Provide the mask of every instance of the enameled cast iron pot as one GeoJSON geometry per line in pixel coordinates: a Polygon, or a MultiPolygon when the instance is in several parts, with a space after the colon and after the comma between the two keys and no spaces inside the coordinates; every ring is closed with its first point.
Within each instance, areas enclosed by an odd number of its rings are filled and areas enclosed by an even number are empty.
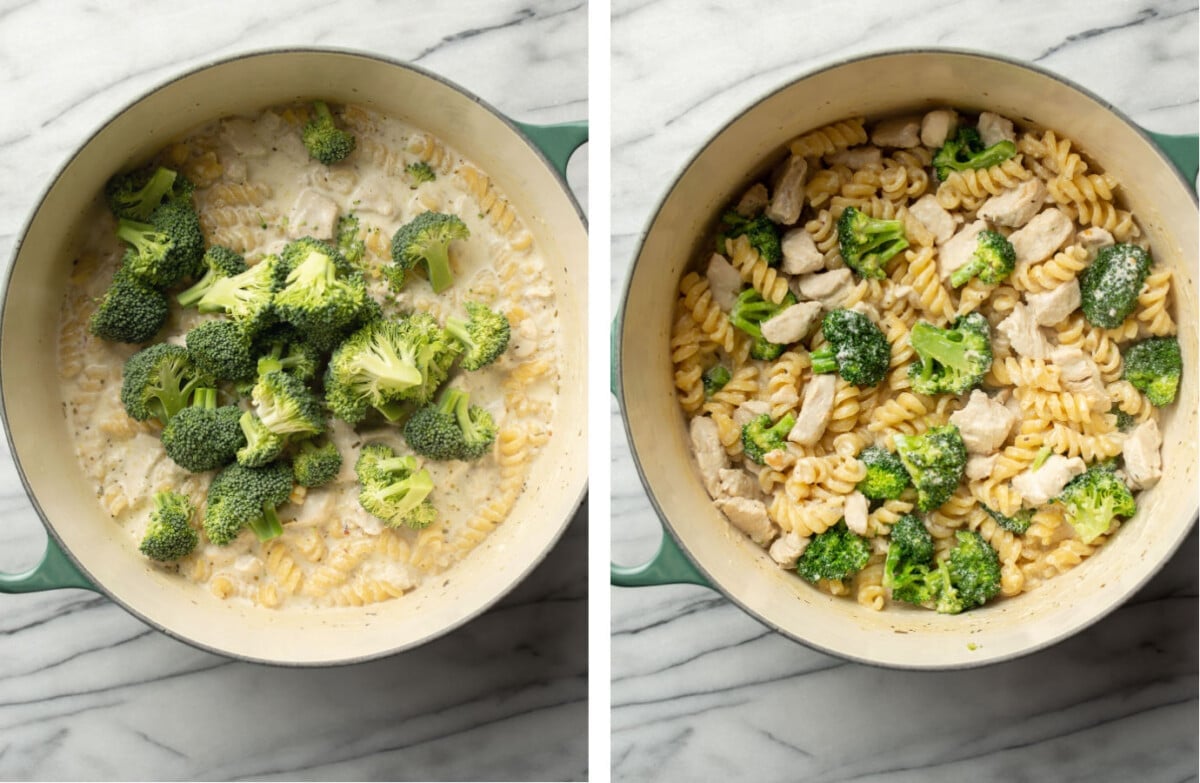
{"type": "Polygon", "coordinates": [[[586,286],[587,235],[583,216],[564,179],[567,159],[588,137],[585,123],[538,127],[516,123],[462,88],[411,65],[350,51],[302,49],[259,52],[220,61],[178,77],[124,109],[86,141],[56,177],[22,233],[8,275],[0,324],[0,385],[7,436],[25,487],[50,535],[44,559],[27,573],[0,575],[0,593],[76,587],[99,590],[149,624],[196,646],[238,658],[285,665],[324,665],[360,661],[405,650],[439,636],[479,614],[515,586],[551,549],[572,517],[586,489],[586,432],[575,423],[586,421],[586,286]],[[71,262],[68,241],[109,175],[144,160],[176,136],[219,117],[311,97],[362,104],[404,120],[445,140],[487,171],[518,208],[545,254],[558,294],[563,344],[562,385],[551,439],[531,468],[529,484],[505,523],[463,562],[401,599],[361,608],[307,612],[248,608],[212,599],[203,587],[167,575],[141,560],[125,534],[103,511],[81,473],[64,422],[56,376],[56,325],[71,262]]]}
{"type": "Polygon", "coordinates": [[[688,164],[667,193],[646,230],[628,280],[614,332],[615,381],[634,458],[647,492],[667,530],[656,558],[640,567],[612,569],[613,584],[635,586],[683,582],[711,585],[761,621],[800,642],[846,658],[886,666],[920,669],[962,668],[1008,659],[1054,644],[1094,622],[1125,601],[1167,561],[1190,530],[1196,514],[1197,448],[1197,210],[1192,187],[1197,171],[1197,138],[1151,135],[1086,90],[1028,65],[973,53],[941,50],[886,53],[843,62],[800,79],[764,98],[721,129],[688,164]],[[779,568],[764,551],[726,522],[708,498],[691,457],[686,429],[674,392],[669,347],[672,305],[683,270],[703,253],[700,245],[722,208],[781,156],[788,141],[804,132],[853,115],[872,117],[941,106],[993,111],[1021,122],[1050,128],[1067,137],[1119,180],[1126,207],[1138,216],[1150,239],[1155,263],[1174,269],[1175,314],[1186,367],[1176,404],[1162,416],[1164,480],[1140,496],[1138,517],[1084,564],[1026,594],[953,617],[901,606],[874,613],[851,600],[830,597],[779,568]]]}

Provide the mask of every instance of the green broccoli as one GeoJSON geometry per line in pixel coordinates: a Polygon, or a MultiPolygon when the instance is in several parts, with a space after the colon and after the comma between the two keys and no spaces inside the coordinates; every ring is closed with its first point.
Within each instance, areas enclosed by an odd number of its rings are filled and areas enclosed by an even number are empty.
{"type": "Polygon", "coordinates": [[[164,427],[161,437],[165,452],[177,464],[191,472],[203,472],[215,469],[233,461],[239,449],[245,445],[245,439],[239,425],[240,409],[235,405],[217,406],[217,389],[203,386],[194,392],[192,405],[178,412],[164,427]]]}
{"type": "Polygon", "coordinates": [[[271,324],[275,317],[273,304],[275,294],[282,286],[287,271],[279,256],[268,255],[241,274],[217,278],[196,302],[198,310],[203,313],[225,313],[244,327],[248,333],[253,334],[271,324]]]}
{"type": "Polygon", "coordinates": [[[933,510],[946,502],[956,489],[965,469],[967,457],[965,445],[957,427],[951,423],[938,427],[934,427],[921,434],[908,436],[899,434],[893,436],[893,443],[918,493],[918,509],[923,512],[933,510]]]}
{"type": "Polygon", "coordinates": [[[705,396],[710,397],[722,389],[731,380],[732,376],[731,371],[725,366],[720,364],[716,364],[704,371],[702,375],[702,380],[705,396]]]}
{"type": "Polygon", "coordinates": [[[405,526],[416,529],[427,527],[437,518],[436,510],[428,498],[433,489],[432,478],[427,469],[420,469],[417,458],[410,456],[399,457],[385,444],[375,443],[362,447],[355,469],[360,485],[359,501],[363,508],[392,527],[405,526]]]}
{"type": "Polygon", "coordinates": [[[165,322],[169,314],[169,304],[164,294],[122,270],[118,270],[104,296],[89,320],[89,331],[96,336],[111,342],[142,343],[152,339],[165,322]]]}
{"type": "Polygon", "coordinates": [[[1010,275],[1015,265],[1015,251],[1012,245],[1004,235],[992,230],[983,230],[978,235],[976,248],[971,257],[951,274],[950,281],[953,287],[960,287],[973,277],[977,277],[984,283],[990,285],[998,284],[1010,275]]]}
{"type": "Polygon", "coordinates": [[[721,228],[717,238],[717,251],[728,256],[731,252],[726,242],[745,235],[751,246],[769,266],[776,266],[782,260],[782,250],[780,232],[776,224],[765,215],[746,217],[740,214],[735,210],[729,209],[721,216],[721,228]]]}
{"type": "Polygon", "coordinates": [[[199,537],[195,529],[190,524],[193,508],[188,497],[182,494],[170,492],[158,492],[154,498],[155,506],[150,515],[149,521],[138,549],[145,555],[154,560],[164,562],[177,560],[191,553],[198,544],[199,537]]]}
{"type": "Polygon", "coordinates": [[[275,295],[273,304],[277,317],[293,326],[306,338],[338,336],[357,320],[369,297],[361,274],[352,271],[348,264],[333,247],[309,237],[290,242],[283,250],[281,259],[287,270],[284,285],[275,295]]]}
{"type": "Polygon", "coordinates": [[[766,361],[775,360],[783,351],[785,346],[769,342],[762,336],[761,324],[769,320],[797,301],[790,291],[779,304],[768,302],[756,289],[748,287],[739,294],[729,314],[729,320],[735,326],[753,338],[750,354],[753,358],[766,361]]]}
{"type": "Polygon", "coordinates": [[[1092,466],[1084,473],[1072,479],[1054,501],[1062,504],[1079,540],[1088,545],[1108,531],[1116,517],[1132,517],[1136,512],[1136,502],[1130,490],[1109,466],[1098,464],[1092,466]]]}
{"type": "Polygon", "coordinates": [[[470,404],[468,392],[451,388],[444,390],[438,401],[421,407],[409,418],[404,427],[404,436],[409,446],[420,455],[435,460],[477,460],[488,452],[495,438],[496,429],[492,416],[484,408],[470,404]]]}
{"type": "Polygon", "coordinates": [[[179,294],[176,298],[180,305],[186,307],[194,305],[206,294],[219,279],[233,277],[247,271],[248,267],[241,255],[226,247],[215,245],[208,248],[201,259],[202,275],[193,285],[179,294]]]}
{"type": "Polygon", "coordinates": [[[1088,323],[1104,328],[1116,328],[1132,313],[1136,306],[1139,294],[1152,265],[1152,259],[1144,249],[1134,244],[1116,244],[1099,249],[1094,261],[1080,273],[1081,308],[1088,323]]]}
{"type": "Polygon", "coordinates": [[[305,382],[310,381],[317,376],[322,358],[321,354],[292,327],[286,324],[277,324],[258,333],[253,342],[252,352],[259,357],[257,361],[257,374],[262,375],[274,371],[284,371],[305,382]]]}
{"type": "Polygon", "coordinates": [[[881,220],[872,218],[853,207],[846,207],[838,221],[837,228],[840,251],[845,264],[865,278],[882,279],[886,277],[886,267],[891,258],[909,246],[903,223],[899,220],[881,220]]]}
{"type": "Polygon", "coordinates": [[[311,157],[326,166],[340,162],[353,152],[356,146],[356,138],[351,134],[336,127],[333,117],[325,101],[313,101],[314,118],[302,129],[302,142],[311,157]]]}
{"type": "Polygon", "coordinates": [[[891,358],[891,348],[883,331],[865,315],[856,311],[840,308],[829,311],[822,320],[822,331],[827,344],[810,354],[814,373],[838,372],[844,380],[858,386],[874,386],[882,380],[888,371],[891,358]]]}
{"type": "Polygon", "coordinates": [[[1118,408],[1114,408],[1109,411],[1115,415],[1117,427],[1120,432],[1126,433],[1133,429],[1138,424],[1134,417],[1118,408]]]}
{"type": "Polygon", "coordinates": [[[953,137],[947,139],[935,155],[932,162],[938,181],[944,181],[949,177],[951,172],[972,169],[989,168],[1003,162],[1015,154],[1016,146],[1012,141],[1004,140],[985,148],[977,129],[962,126],[953,137]]]}
{"type": "Polygon", "coordinates": [[[280,435],[310,435],[322,432],[325,427],[325,415],[320,402],[301,381],[281,370],[260,376],[252,391],[252,399],[256,414],[268,430],[280,435]]]}
{"type": "Polygon", "coordinates": [[[461,362],[462,368],[471,371],[477,370],[494,362],[508,346],[511,331],[509,322],[505,314],[489,309],[485,304],[468,301],[464,305],[468,315],[467,321],[453,316],[446,320],[445,330],[462,344],[463,350],[461,362]]]}
{"type": "Polygon", "coordinates": [[[745,424],[742,429],[742,440],[745,456],[758,464],[764,464],[765,455],[772,451],[784,448],[786,444],[786,437],[795,424],[795,416],[789,413],[773,425],[769,414],[764,414],[745,424]]]}
{"type": "Polygon", "coordinates": [[[468,239],[470,232],[465,223],[457,215],[426,211],[396,230],[391,243],[391,253],[393,265],[383,270],[392,288],[398,292],[404,284],[407,273],[421,262],[425,263],[434,293],[440,293],[453,284],[453,275],[449,261],[449,246],[452,241],[468,239]]]}
{"type": "Polygon", "coordinates": [[[332,440],[325,440],[319,447],[313,440],[307,440],[301,443],[293,459],[292,469],[296,483],[307,488],[313,488],[325,485],[334,479],[342,467],[343,457],[332,440]]]}
{"type": "Polygon", "coordinates": [[[190,198],[194,189],[192,183],[172,170],[161,167],[151,168],[147,167],[113,176],[106,185],[105,198],[114,216],[135,221],[146,222],[153,212],[166,201],[184,201],[190,198]]]}
{"type": "Polygon", "coordinates": [[[118,223],[117,236],[131,245],[122,260],[122,268],[148,285],[160,288],[168,287],[191,275],[200,267],[204,252],[204,240],[198,216],[190,204],[179,202],[168,202],[157,208],[151,215],[148,222],[139,222],[123,218],[118,223]]]}
{"type": "Polygon", "coordinates": [[[838,580],[852,576],[865,566],[870,556],[870,545],[868,541],[849,530],[843,520],[839,523],[814,537],[797,562],[797,571],[800,576],[810,582],[815,583],[821,579],[838,580]]]}
{"type": "Polygon", "coordinates": [[[180,411],[185,408],[197,388],[213,386],[214,380],[193,365],[184,347],[166,343],[156,343],[132,355],[125,363],[120,398],[128,414],[137,421],[144,421],[153,416],[165,425],[180,411]]]}
{"type": "Polygon", "coordinates": [[[991,366],[993,359],[990,338],[990,327],[985,317],[976,311],[958,318],[947,330],[922,321],[917,322],[911,330],[909,340],[917,356],[908,371],[913,391],[931,396],[942,393],[962,394],[980,384],[991,366]]]}
{"type": "Polygon", "coordinates": [[[245,467],[262,467],[272,462],[280,456],[288,444],[287,436],[272,432],[252,411],[244,411],[239,419],[239,425],[245,440],[245,445],[236,452],[236,461],[245,467]]]}
{"type": "Polygon", "coordinates": [[[338,220],[336,231],[336,242],[338,251],[348,264],[356,268],[360,266],[365,254],[365,241],[359,236],[360,224],[359,218],[351,213],[341,215],[338,220]]]}
{"type": "Polygon", "coordinates": [[[983,605],[1000,592],[1001,580],[1001,570],[997,552],[978,532],[960,530],[955,532],[958,543],[951,552],[947,564],[948,578],[955,596],[943,596],[939,601],[938,611],[947,611],[961,606],[960,612],[983,605]]]}
{"type": "Polygon", "coordinates": [[[410,188],[415,189],[420,184],[427,182],[431,182],[436,180],[436,173],[427,162],[419,161],[406,165],[405,170],[413,184],[410,188]]]}
{"type": "Polygon", "coordinates": [[[857,458],[866,468],[866,475],[857,485],[857,490],[870,500],[881,500],[896,499],[910,484],[909,475],[903,463],[898,456],[884,448],[877,446],[868,446],[861,451],[857,458]]]}
{"type": "Polygon", "coordinates": [[[1145,394],[1153,405],[1161,407],[1171,404],[1175,399],[1182,372],[1182,359],[1178,340],[1174,337],[1153,337],[1132,345],[1123,353],[1124,364],[1123,377],[1145,394]]]}
{"type": "Polygon", "coordinates": [[[262,467],[250,468],[235,463],[224,468],[213,480],[209,488],[207,506],[203,525],[208,538],[215,545],[228,545],[248,525],[260,541],[267,541],[282,534],[282,525],[277,514],[277,507],[288,501],[293,488],[292,471],[285,462],[276,462],[262,467]]]}
{"type": "Polygon", "coordinates": [[[1007,516],[981,503],[983,509],[1001,528],[1018,535],[1023,535],[1029,528],[1034,513],[1034,509],[1020,509],[1012,516],[1007,516]]]}
{"type": "Polygon", "coordinates": [[[890,543],[899,549],[901,555],[904,559],[920,563],[928,563],[932,561],[934,554],[934,543],[931,535],[920,518],[911,514],[907,514],[900,517],[890,530],[890,543]]]}
{"type": "Polygon", "coordinates": [[[942,583],[935,570],[931,570],[934,553],[933,539],[919,517],[904,514],[892,527],[884,571],[883,584],[890,592],[892,599],[919,605],[932,606],[936,600],[942,583]]]}
{"type": "Polygon", "coordinates": [[[185,339],[188,352],[195,366],[205,373],[222,380],[242,380],[254,376],[256,369],[256,361],[252,353],[251,339],[240,324],[232,320],[216,319],[201,323],[187,333],[185,339]]]}

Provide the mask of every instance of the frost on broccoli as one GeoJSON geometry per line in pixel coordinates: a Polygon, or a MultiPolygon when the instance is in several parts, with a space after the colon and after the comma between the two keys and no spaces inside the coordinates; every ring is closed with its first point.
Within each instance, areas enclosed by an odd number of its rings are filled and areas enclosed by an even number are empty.
{"type": "Polygon", "coordinates": [[[1123,354],[1123,377],[1136,388],[1144,393],[1152,404],[1159,407],[1170,405],[1175,399],[1182,373],[1182,358],[1178,340],[1173,337],[1153,337],[1132,345],[1123,354]]]}
{"type": "Polygon", "coordinates": [[[1131,244],[1115,244],[1100,249],[1092,263],[1080,273],[1081,307],[1087,322],[1103,328],[1116,328],[1132,313],[1136,306],[1138,297],[1152,264],[1150,255],[1139,246],[1131,244]]]}
{"type": "Polygon", "coordinates": [[[866,476],[857,484],[857,490],[870,500],[896,499],[911,483],[907,470],[898,456],[884,448],[877,446],[868,446],[859,453],[858,459],[866,468],[866,476]]]}
{"type": "Polygon", "coordinates": [[[944,504],[955,491],[964,472],[967,459],[966,447],[956,425],[948,424],[938,427],[934,427],[918,435],[894,435],[893,442],[897,453],[903,463],[918,494],[918,509],[923,512],[932,510],[944,504]]]}
{"type": "Polygon", "coordinates": [[[811,353],[813,373],[837,372],[845,381],[858,386],[875,386],[882,380],[890,366],[891,348],[882,330],[865,315],[853,310],[841,308],[829,311],[822,320],[822,332],[827,344],[811,353]]]}

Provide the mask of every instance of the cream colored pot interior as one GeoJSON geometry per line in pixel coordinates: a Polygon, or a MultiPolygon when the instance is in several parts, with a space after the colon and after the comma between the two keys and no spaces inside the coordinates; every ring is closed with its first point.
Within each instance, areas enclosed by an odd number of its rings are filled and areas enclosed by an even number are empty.
{"type": "Polygon", "coordinates": [[[655,504],[691,558],[723,592],[759,618],[799,640],[846,657],[897,667],[934,668],[978,665],[1043,647],[1084,627],[1129,597],[1172,553],[1189,530],[1196,509],[1197,349],[1197,211],[1189,191],[1151,143],[1095,99],[1047,76],[1010,63],[967,54],[915,52],[885,55],[843,64],[801,80],[768,97],[732,123],[699,154],[667,196],[644,241],[629,284],[621,329],[620,374],[624,411],[636,457],[655,504]],[[1185,377],[1175,406],[1163,416],[1165,480],[1141,496],[1139,516],[1088,562],[1030,593],[956,617],[894,605],[879,613],[817,591],[792,574],[781,571],[761,549],[731,527],[711,505],[690,457],[682,414],[675,399],[669,354],[672,305],[683,270],[707,249],[700,247],[719,211],[759,173],[782,157],[786,142],[803,132],[852,115],[872,117],[945,105],[971,110],[988,109],[1022,122],[1051,128],[1066,136],[1120,181],[1126,207],[1136,214],[1149,235],[1156,263],[1174,268],[1176,320],[1185,361],[1185,377]]]}
{"type": "Polygon", "coordinates": [[[265,661],[311,664],[361,659],[413,646],[474,616],[511,588],[554,545],[586,489],[586,470],[586,288],[576,282],[586,278],[586,229],[555,173],[516,131],[468,96],[427,75],[388,62],[349,53],[298,51],[254,55],[222,63],[179,79],[140,101],[101,130],[69,164],[40,206],[19,249],[6,297],[0,353],[8,424],[20,464],[40,510],[78,564],[118,602],[170,633],[224,653],[265,661]],[[170,140],[207,120],[290,101],[314,97],[364,104],[428,130],[464,152],[489,173],[514,202],[546,254],[558,293],[564,343],[561,396],[549,443],[531,468],[532,479],[508,520],[462,563],[400,599],[364,608],[307,613],[246,608],[212,598],[203,587],[163,575],[135,555],[125,534],[104,514],[76,467],[58,398],[55,361],[56,321],[70,264],[69,240],[90,202],[114,171],[144,160],[170,140]]]}

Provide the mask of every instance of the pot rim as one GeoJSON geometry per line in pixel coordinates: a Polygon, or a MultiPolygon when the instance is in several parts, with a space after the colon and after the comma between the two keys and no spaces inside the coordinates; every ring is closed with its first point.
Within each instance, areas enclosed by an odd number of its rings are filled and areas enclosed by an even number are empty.
{"type": "MultiPolygon", "coordinates": [[[[614,369],[617,380],[614,391],[621,410],[625,410],[623,361],[626,306],[633,277],[646,241],[665,204],[684,176],[721,136],[766,101],[803,81],[854,63],[898,55],[919,54],[963,56],[995,61],[1030,71],[1057,82],[1090,98],[1142,137],[1197,204],[1197,193],[1144,129],[1113,104],[1072,80],[1034,64],[1005,56],[973,49],[946,47],[901,47],[879,50],[835,60],[803,73],[764,93],[740,109],[707,138],[701,147],[687,159],[661,193],[639,234],[635,253],[625,275],[615,326],[617,344],[613,354],[614,369]]],[[[1002,656],[942,665],[888,664],[822,646],[774,623],[736,597],[699,562],[674,527],[649,481],[634,442],[629,416],[621,415],[631,457],[645,492],[664,530],[715,590],[758,622],[804,646],[841,659],[882,669],[921,671],[947,671],[977,668],[1021,658],[1057,644],[1087,629],[1121,607],[1150,581],[1178,551],[1200,517],[1200,507],[1192,511],[1190,522],[1157,566],[1135,585],[1122,600],[1112,602],[1080,625],[1057,634],[1017,652],[1002,656]]]]}
{"type": "MultiPolygon", "coordinates": [[[[26,236],[49,194],[66,171],[93,141],[116,120],[148,97],[200,72],[239,61],[284,54],[344,55],[378,62],[425,77],[457,92],[507,126],[539,159],[546,170],[552,174],[586,233],[588,228],[587,218],[567,182],[540,148],[504,113],[470,90],[426,68],[385,55],[343,47],[301,46],[284,46],[253,49],[208,59],[155,84],[122,105],[91,131],[49,178],[17,232],[4,274],[0,281],[0,331],[2,335],[11,279],[26,236]]],[[[499,591],[457,620],[419,639],[380,651],[329,661],[288,661],[234,653],[183,635],[151,619],[110,592],[66,545],[43,509],[29,482],[8,423],[7,405],[3,392],[3,365],[0,361],[0,417],[7,445],[24,492],[47,533],[47,546],[57,545],[73,566],[88,579],[97,591],[148,626],[191,647],[230,659],[283,668],[321,668],[347,666],[392,656],[432,642],[456,630],[489,610],[525,580],[558,544],[587,497],[589,484],[586,477],[570,506],[570,511],[546,545],[512,581],[505,590],[499,591]]]]}

